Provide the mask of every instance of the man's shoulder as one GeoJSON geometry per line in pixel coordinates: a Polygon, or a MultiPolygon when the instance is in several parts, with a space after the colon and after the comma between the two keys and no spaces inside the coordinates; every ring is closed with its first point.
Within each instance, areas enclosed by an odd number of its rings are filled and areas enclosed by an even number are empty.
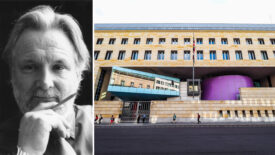
{"type": "Polygon", "coordinates": [[[15,116],[5,121],[0,124],[0,155],[3,151],[6,152],[11,152],[16,151],[16,149],[18,138],[18,130],[21,116],[15,116]]]}

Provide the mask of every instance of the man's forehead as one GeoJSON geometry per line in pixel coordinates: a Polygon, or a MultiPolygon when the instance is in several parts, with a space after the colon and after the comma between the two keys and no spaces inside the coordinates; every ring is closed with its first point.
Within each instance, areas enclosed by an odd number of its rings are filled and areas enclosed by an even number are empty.
{"type": "Polygon", "coordinates": [[[14,49],[14,54],[23,53],[38,49],[46,50],[57,49],[69,52],[73,52],[74,54],[74,48],[70,41],[63,31],[56,29],[53,29],[44,31],[34,30],[25,30],[19,37],[14,49]]]}

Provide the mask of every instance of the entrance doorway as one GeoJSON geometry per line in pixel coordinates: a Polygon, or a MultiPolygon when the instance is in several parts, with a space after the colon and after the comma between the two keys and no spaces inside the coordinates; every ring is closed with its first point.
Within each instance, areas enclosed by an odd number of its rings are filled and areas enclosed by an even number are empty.
{"type": "Polygon", "coordinates": [[[131,101],[127,102],[124,102],[123,106],[122,113],[121,121],[124,122],[137,122],[137,119],[140,114],[140,122],[142,122],[142,118],[145,114],[146,117],[145,122],[149,122],[150,114],[150,108],[151,102],[149,101],[131,101]]]}

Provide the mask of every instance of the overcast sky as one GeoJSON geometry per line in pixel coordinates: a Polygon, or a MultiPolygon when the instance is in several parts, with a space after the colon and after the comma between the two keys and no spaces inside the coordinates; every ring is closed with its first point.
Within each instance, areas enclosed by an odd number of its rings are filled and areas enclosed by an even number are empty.
{"type": "Polygon", "coordinates": [[[263,23],[268,24],[275,23],[275,0],[93,0],[93,9],[94,23],[263,23]]]}

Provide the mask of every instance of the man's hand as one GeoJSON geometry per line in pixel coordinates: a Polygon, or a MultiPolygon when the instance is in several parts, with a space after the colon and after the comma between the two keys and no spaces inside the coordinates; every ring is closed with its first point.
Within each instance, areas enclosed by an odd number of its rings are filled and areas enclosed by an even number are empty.
{"type": "Polygon", "coordinates": [[[69,136],[69,125],[67,121],[60,115],[55,112],[51,109],[48,109],[51,107],[57,104],[56,102],[49,102],[47,103],[41,103],[35,108],[30,112],[25,113],[21,120],[20,124],[19,133],[18,146],[24,151],[30,154],[33,154],[38,155],[43,154],[46,150],[48,144],[50,132],[53,130],[57,132],[59,136],[65,138],[69,136]],[[47,110],[42,110],[45,109],[47,110]]]}

